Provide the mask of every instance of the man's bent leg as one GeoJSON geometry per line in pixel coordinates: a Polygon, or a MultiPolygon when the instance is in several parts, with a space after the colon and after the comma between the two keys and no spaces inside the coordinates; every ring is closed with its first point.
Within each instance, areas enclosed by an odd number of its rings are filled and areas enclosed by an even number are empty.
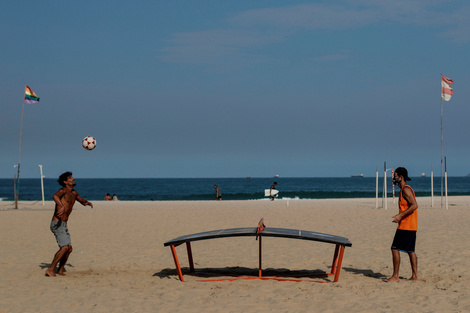
{"type": "Polygon", "coordinates": [[[69,247],[68,251],[66,252],[60,260],[59,264],[59,268],[57,272],[57,274],[64,276],[64,268],[68,259],[70,255],[73,250],[73,249],[71,245],[67,246],[69,247]]]}
{"type": "Polygon", "coordinates": [[[55,276],[55,269],[60,260],[66,255],[69,249],[69,246],[62,246],[56,253],[49,267],[46,271],[46,276],[54,277],[55,276]]]}
{"type": "Polygon", "coordinates": [[[393,275],[389,278],[383,281],[388,282],[399,282],[399,277],[400,257],[400,253],[399,251],[395,249],[391,249],[392,253],[393,269],[393,275]]]}
{"type": "Polygon", "coordinates": [[[412,273],[412,277],[409,279],[412,280],[418,280],[417,272],[418,264],[417,257],[415,253],[416,252],[407,253],[409,254],[409,256],[411,265],[412,273]]]}

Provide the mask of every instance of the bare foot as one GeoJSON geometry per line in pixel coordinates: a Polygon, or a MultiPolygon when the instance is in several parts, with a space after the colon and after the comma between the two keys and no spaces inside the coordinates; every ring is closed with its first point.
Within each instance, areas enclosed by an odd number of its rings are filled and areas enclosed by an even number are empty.
{"type": "Polygon", "coordinates": [[[413,281],[418,281],[420,280],[416,277],[412,277],[408,280],[413,281]]]}
{"type": "Polygon", "coordinates": [[[45,273],[45,276],[50,277],[54,277],[56,276],[53,270],[47,269],[45,273]]]}
{"type": "Polygon", "coordinates": [[[396,278],[392,276],[393,277],[391,277],[387,279],[382,280],[385,282],[399,282],[399,278],[396,278]]]}
{"type": "Polygon", "coordinates": [[[66,276],[66,274],[64,272],[60,271],[58,271],[57,274],[62,276],[66,276]]]}

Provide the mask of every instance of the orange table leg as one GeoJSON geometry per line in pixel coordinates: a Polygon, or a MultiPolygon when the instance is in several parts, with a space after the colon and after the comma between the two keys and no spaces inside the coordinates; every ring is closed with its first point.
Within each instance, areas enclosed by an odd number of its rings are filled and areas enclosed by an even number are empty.
{"type": "Polygon", "coordinates": [[[331,270],[331,274],[329,275],[334,275],[336,270],[336,265],[337,265],[339,249],[340,245],[336,244],[333,260],[331,270]]]}
{"type": "Polygon", "coordinates": [[[190,272],[193,273],[195,272],[194,266],[192,253],[191,246],[190,242],[186,242],[187,251],[189,264],[190,268],[190,272]]]}
{"type": "Polygon", "coordinates": [[[340,272],[342,263],[343,256],[344,254],[345,246],[341,246],[338,261],[337,260],[336,272],[334,278],[334,282],[337,282],[339,279],[340,272]]]}
{"type": "Polygon", "coordinates": [[[176,267],[180,281],[184,282],[184,281],[181,269],[176,252],[175,246],[173,245],[171,245],[171,249],[173,257],[176,267]]]}

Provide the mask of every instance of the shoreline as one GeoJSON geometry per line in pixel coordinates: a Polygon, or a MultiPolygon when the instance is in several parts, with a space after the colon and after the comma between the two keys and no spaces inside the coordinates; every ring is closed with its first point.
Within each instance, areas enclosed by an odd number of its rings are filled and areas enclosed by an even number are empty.
{"type": "MultiPolygon", "coordinates": [[[[214,200],[216,196],[213,186],[218,185],[222,194],[223,200],[256,200],[267,199],[265,193],[273,183],[271,179],[263,178],[248,180],[241,178],[223,179],[213,178],[207,179],[195,178],[193,179],[152,179],[148,180],[134,179],[129,180],[113,179],[103,181],[92,179],[77,179],[77,191],[90,201],[104,200],[106,194],[116,194],[120,201],[207,201],[214,200]]],[[[377,181],[372,178],[361,178],[360,180],[348,178],[279,178],[278,198],[297,200],[336,199],[364,199],[375,198],[377,190],[377,181]]],[[[22,181],[19,199],[26,201],[42,201],[42,195],[40,181],[22,181]]],[[[470,178],[462,177],[453,177],[449,182],[448,196],[470,196],[470,178]]],[[[417,197],[431,197],[432,186],[428,180],[418,177],[411,185],[417,197]]],[[[2,201],[14,201],[12,182],[3,181],[0,185],[0,196],[2,201]]],[[[51,180],[44,183],[44,193],[46,200],[52,200],[51,196],[56,192],[59,186],[55,180],[51,180]]],[[[393,187],[387,182],[387,198],[393,197],[393,187]]],[[[440,194],[437,189],[441,186],[435,180],[434,198],[439,198],[440,194]]],[[[378,187],[380,199],[382,199],[383,187],[381,183],[378,187]]],[[[399,189],[395,188],[395,195],[398,196],[399,189]]]]}
{"type": "MultiPolygon", "coordinates": [[[[90,202],[94,203],[119,206],[130,205],[145,205],[153,203],[187,203],[237,203],[241,204],[245,202],[251,203],[252,202],[262,202],[276,203],[280,202],[284,203],[295,202],[323,202],[327,201],[336,202],[364,202],[378,209],[383,208],[383,199],[381,198],[336,198],[314,199],[284,198],[276,198],[273,202],[269,198],[246,200],[224,200],[220,201],[214,200],[119,200],[115,201],[97,200],[90,200],[90,202]],[[375,207],[377,202],[379,207],[375,207]]],[[[420,208],[440,209],[441,197],[419,197],[417,195],[416,199],[420,208]],[[432,201],[435,203],[432,205],[432,201]]],[[[470,207],[470,195],[460,195],[456,196],[448,196],[448,203],[449,207],[470,207]]],[[[48,207],[54,206],[54,200],[46,200],[42,206],[42,200],[18,200],[19,210],[21,210],[21,206],[33,208],[48,207]]],[[[10,206],[13,210],[15,202],[11,200],[6,201],[0,201],[0,210],[7,210],[10,206]]],[[[387,209],[397,207],[398,196],[394,198],[388,196],[387,200],[387,209]]],[[[74,209],[82,206],[78,203],[75,203],[74,209]]],[[[443,208],[445,208],[445,196],[443,199],[443,208]]]]}

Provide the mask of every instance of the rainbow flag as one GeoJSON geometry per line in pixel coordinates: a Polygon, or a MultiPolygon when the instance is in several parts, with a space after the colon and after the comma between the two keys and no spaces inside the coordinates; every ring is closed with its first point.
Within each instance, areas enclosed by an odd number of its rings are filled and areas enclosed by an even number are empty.
{"type": "Polygon", "coordinates": [[[25,86],[25,91],[24,102],[27,103],[34,103],[39,102],[39,97],[35,94],[33,90],[27,86],[25,86]]]}

